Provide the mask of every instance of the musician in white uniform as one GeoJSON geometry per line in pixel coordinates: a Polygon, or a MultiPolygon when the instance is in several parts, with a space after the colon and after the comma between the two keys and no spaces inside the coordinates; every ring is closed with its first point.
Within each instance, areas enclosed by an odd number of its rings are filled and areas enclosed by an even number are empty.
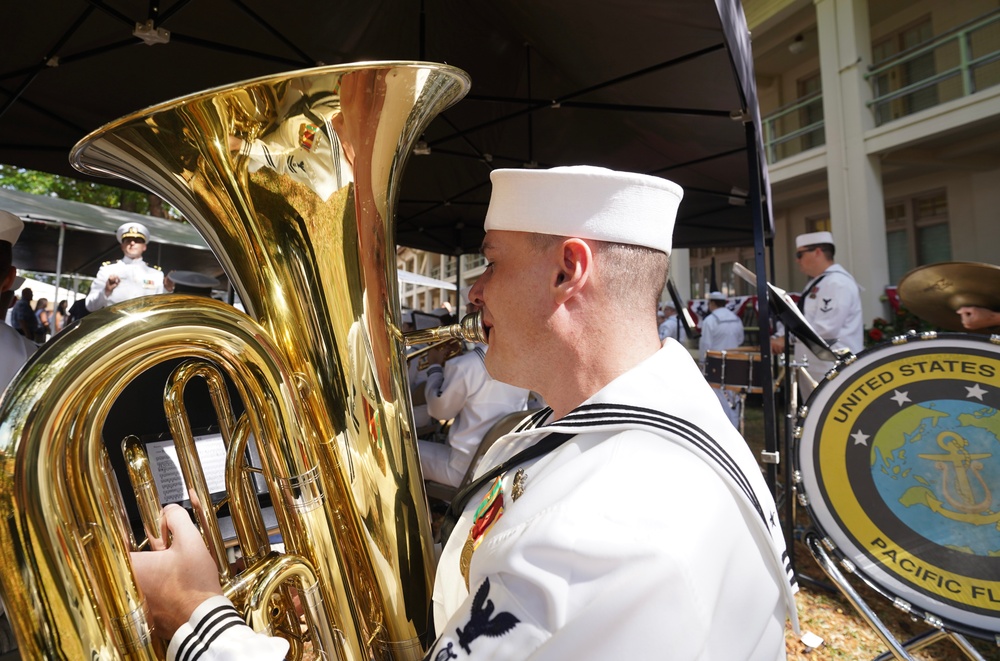
{"type": "Polygon", "coordinates": [[[526,410],[529,391],[494,380],[485,367],[486,345],[477,345],[469,351],[446,360],[449,345],[445,343],[428,351],[429,363],[424,390],[428,413],[437,420],[453,420],[448,430],[447,443],[419,440],[418,445],[422,473],[425,479],[456,487],[460,485],[482,440],[493,424],[506,415],[518,411],[526,410]]]}
{"type": "MultiPolygon", "coordinates": [[[[10,382],[16,373],[33,354],[39,346],[6,324],[0,324],[0,393],[10,382]]],[[[17,278],[16,269],[12,263],[12,249],[23,229],[23,221],[13,213],[0,210],[0,291],[6,292],[11,291],[17,278]]]]}
{"type": "MultiPolygon", "coordinates": [[[[856,355],[864,349],[864,335],[862,309],[858,284],[842,266],[834,262],[835,246],[832,233],[825,231],[797,235],[795,257],[800,270],[810,278],[802,292],[799,302],[799,307],[805,318],[821,338],[825,340],[835,349],[847,348],[856,355]]],[[[797,360],[808,362],[807,371],[814,381],[820,381],[834,365],[834,361],[820,360],[801,341],[796,351],[797,360]]],[[[815,389],[808,379],[800,378],[799,386],[804,402],[815,389]]],[[[771,339],[772,352],[777,353],[784,351],[785,336],[777,336],[771,339]]]]}
{"type": "MultiPolygon", "coordinates": [[[[700,364],[704,373],[707,354],[708,351],[722,351],[735,349],[743,344],[745,332],[741,319],[727,307],[727,298],[722,292],[714,291],[709,294],[708,301],[709,313],[701,324],[702,331],[699,341],[700,364]]],[[[738,394],[722,387],[713,385],[714,390],[728,417],[735,427],[739,428],[740,407],[742,402],[738,394]]]]}
{"type": "MultiPolygon", "coordinates": [[[[0,323],[0,393],[6,388],[17,373],[38,348],[36,344],[16,331],[8,324],[0,323]]],[[[15,288],[16,269],[13,265],[12,249],[23,229],[23,221],[12,213],[0,209],[0,292],[9,292],[15,288]]],[[[6,654],[17,647],[10,625],[6,617],[4,604],[0,599],[0,654],[6,654]]]]}
{"type": "Polygon", "coordinates": [[[159,267],[150,266],[143,259],[143,254],[147,249],[150,236],[148,229],[141,223],[130,222],[124,224],[117,230],[116,235],[124,256],[116,262],[106,262],[101,266],[86,298],[86,308],[92,312],[113,304],[147,295],[165,293],[164,276],[159,267]]]}
{"type": "MultiPolygon", "coordinates": [[[[783,660],[786,615],[795,621],[792,583],[775,506],[748,447],[719,409],[718,402],[684,347],[670,340],[661,348],[656,325],[656,300],[664,284],[680,188],[664,179],[587,167],[495,171],[483,250],[489,264],[469,297],[482,308],[489,341],[486,363],[493,377],[540,393],[549,405],[493,447],[478,471],[483,479],[463,508],[438,565],[433,602],[437,637],[428,659],[604,659],[633,658],[783,660]],[[529,460],[519,453],[527,448],[540,453],[529,460]]],[[[169,654],[185,649],[207,650],[200,658],[233,658],[266,638],[250,634],[210,581],[211,563],[186,515],[171,507],[166,514],[178,549],[133,555],[137,575],[161,632],[172,636],[169,654]]]]}
{"type": "Polygon", "coordinates": [[[679,341],[687,340],[687,333],[673,302],[668,299],[661,304],[661,313],[664,318],[659,327],[659,336],[662,341],[669,337],[679,341]]]}

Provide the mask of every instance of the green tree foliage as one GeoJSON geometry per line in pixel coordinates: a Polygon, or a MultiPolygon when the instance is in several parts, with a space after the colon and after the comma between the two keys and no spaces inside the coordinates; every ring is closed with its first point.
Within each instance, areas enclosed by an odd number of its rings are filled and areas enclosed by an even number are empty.
{"type": "Polygon", "coordinates": [[[145,193],[118,188],[110,185],[96,183],[0,164],[0,187],[38,195],[50,195],[63,199],[81,202],[139,213],[165,216],[161,210],[158,214],[156,207],[163,205],[158,199],[154,199],[151,207],[151,196],[145,193]]]}
{"type": "MultiPolygon", "coordinates": [[[[54,274],[42,273],[26,271],[19,274],[25,277],[55,286],[56,284],[56,278],[54,274]]],[[[84,296],[89,293],[91,282],[90,278],[81,279],[76,282],[76,292],[84,296]]],[[[61,280],[60,285],[63,289],[68,290],[73,288],[74,278],[64,275],[61,280]]],[[[58,301],[50,301],[53,305],[53,309],[58,303],[58,301]]]]}

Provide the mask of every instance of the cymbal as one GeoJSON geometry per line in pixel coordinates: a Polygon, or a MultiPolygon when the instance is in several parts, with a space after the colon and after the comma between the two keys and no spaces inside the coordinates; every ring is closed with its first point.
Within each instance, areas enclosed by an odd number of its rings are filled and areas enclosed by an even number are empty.
{"type": "MultiPolygon", "coordinates": [[[[960,317],[956,312],[961,306],[974,306],[987,308],[991,310],[1000,310],[1000,266],[973,262],[943,262],[916,268],[907,273],[900,281],[897,289],[901,304],[918,317],[934,325],[947,330],[968,332],[962,325],[960,317]]],[[[981,329],[973,332],[990,332],[995,329],[981,329]]]]}

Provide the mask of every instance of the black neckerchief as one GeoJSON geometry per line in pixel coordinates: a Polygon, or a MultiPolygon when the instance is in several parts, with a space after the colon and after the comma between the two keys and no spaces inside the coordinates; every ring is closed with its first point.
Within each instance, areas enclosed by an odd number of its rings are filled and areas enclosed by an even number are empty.
{"type": "Polygon", "coordinates": [[[809,285],[799,298],[798,305],[799,310],[804,313],[804,308],[805,300],[807,297],[816,287],[825,276],[826,274],[825,272],[817,278],[809,284],[809,285]]]}
{"type": "Polygon", "coordinates": [[[443,547],[446,543],[468,500],[487,482],[506,472],[513,467],[543,455],[555,449],[576,434],[556,433],[550,433],[532,446],[517,453],[502,463],[494,467],[473,481],[457,493],[451,501],[442,521],[440,531],[440,540],[443,547]]]}
{"type": "MultiPolygon", "coordinates": [[[[517,453],[504,462],[494,467],[459,491],[451,501],[442,521],[440,531],[440,539],[442,547],[446,544],[460,515],[469,499],[488,481],[507,471],[512,467],[548,453],[576,435],[564,433],[550,433],[528,448],[517,453]]],[[[436,636],[434,617],[434,605],[432,599],[428,611],[428,626],[423,637],[424,649],[429,649],[436,636]]]]}

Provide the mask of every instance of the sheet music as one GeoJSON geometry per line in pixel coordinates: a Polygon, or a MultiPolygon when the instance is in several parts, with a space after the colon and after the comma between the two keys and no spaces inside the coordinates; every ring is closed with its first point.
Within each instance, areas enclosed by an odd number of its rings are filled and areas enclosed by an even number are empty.
{"type": "MultiPolygon", "coordinates": [[[[151,469],[161,504],[182,502],[188,500],[188,490],[181,470],[176,448],[172,440],[147,443],[146,447],[151,469]]],[[[210,493],[218,493],[225,492],[225,479],[226,449],[221,434],[216,433],[195,438],[195,446],[203,469],[210,493]]]]}

